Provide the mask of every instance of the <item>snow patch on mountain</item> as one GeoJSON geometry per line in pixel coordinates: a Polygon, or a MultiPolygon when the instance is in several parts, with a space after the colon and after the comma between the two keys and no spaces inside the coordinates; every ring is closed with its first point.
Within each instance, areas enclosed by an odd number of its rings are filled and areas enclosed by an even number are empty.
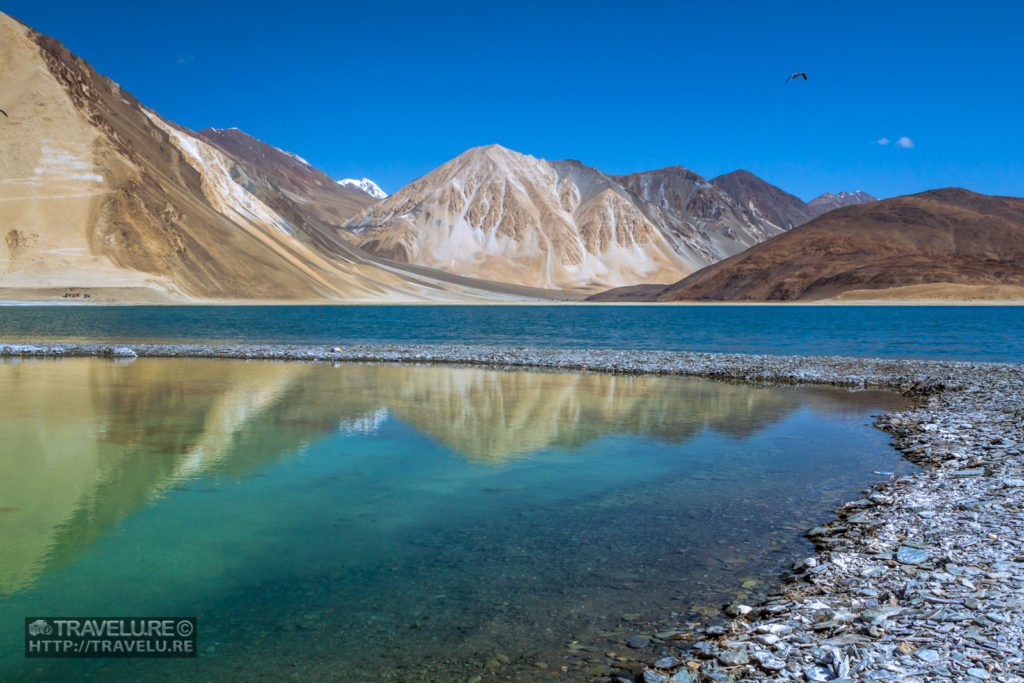
{"type": "Polygon", "coordinates": [[[306,160],[300,156],[291,152],[284,150],[279,149],[281,148],[275,148],[283,153],[293,159],[307,166],[312,167],[312,165],[306,160]]]}
{"type": "Polygon", "coordinates": [[[338,184],[347,187],[358,190],[378,199],[386,199],[389,195],[382,190],[378,185],[368,178],[364,177],[358,180],[349,178],[336,181],[338,184]]]}
{"type": "Polygon", "coordinates": [[[823,214],[836,208],[876,201],[877,198],[863,191],[857,191],[853,192],[843,192],[835,193],[827,192],[812,200],[807,204],[815,217],[823,214]]]}

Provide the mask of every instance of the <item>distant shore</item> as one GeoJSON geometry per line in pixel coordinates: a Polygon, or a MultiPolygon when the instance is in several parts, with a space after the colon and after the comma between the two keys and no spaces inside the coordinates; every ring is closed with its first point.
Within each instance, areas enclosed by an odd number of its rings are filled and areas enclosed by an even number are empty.
{"type": "Polygon", "coordinates": [[[573,300],[569,301],[471,301],[338,301],[316,300],[305,301],[281,300],[215,300],[186,302],[170,301],[157,302],[129,301],[118,301],[97,299],[88,301],[43,299],[39,300],[0,300],[0,307],[22,307],[43,306],[84,308],[102,306],[116,306],[131,307],[136,306],[187,307],[210,306],[318,306],[333,307],[356,306],[580,306],[588,307],[607,306],[639,307],[644,306],[696,306],[700,307],[717,306],[796,306],[800,307],[815,306],[1024,306],[1024,299],[997,300],[987,299],[849,299],[827,299],[808,301],[689,301],[667,302],[605,302],[573,300]]]}
{"type": "Polygon", "coordinates": [[[637,306],[656,305],[679,306],[1006,306],[1024,306],[1024,288],[992,285],[933,284],[929,285],[914,285],[877,290],[855,290],[843,292],[832,298],[785,301],[731,301],[691,300],[667,302],[620,300],[589,301],[584,298],[598,292],[566,291],[548,291],[536,290],[532,293],[494,293],[493,297],[475,297],[438,292],[436,300],[425,296],[422,300],[397,299],[347,300],[320,298],[308,299],[188,299],[148,287],[0,287],[0,306],[336,306],[370,306],[374,305],[405,306],[560,306],[573,305],[596,306],[637,306]]]}
{"type": "Polygon", "coordinates": [[[878,484],[862,498],[843,505],[836,520],[808,532],[819,553],[796,562],[777,591],[760,605],[729,604],[726,619],[699,630],[686,640],[652,638],[638,653],[653,663],[643,674],[643,681],[845,679],[900,680],[921,676],[933,681],[997,680],[1020,683],[1024,662],[1024,364],[830,357],[501,347],[400,345],[325,346],[161,344],[0,344],[0,358],[99,357],[128,362],[139,357],[266,359],[317,362],[445,363],[500,368],[692,376],[755,383],[816,383],[856,389],[888,389],[916,400],[911,410],[880,416],[875,426],[893,435],[895,447],[920,468],[911,474],[878,484]]]}

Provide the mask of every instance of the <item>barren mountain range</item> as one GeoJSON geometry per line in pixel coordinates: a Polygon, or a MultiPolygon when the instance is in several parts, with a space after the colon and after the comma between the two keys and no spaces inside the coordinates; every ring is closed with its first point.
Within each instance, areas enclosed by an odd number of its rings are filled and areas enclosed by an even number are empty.
{"type": "Polygon", "coordinates": [[[982,195],[958,188],[949,188],[840,208],[666,287],[641,287],[608,292],[596,297],[605,300],[678,301],[682,300],[781,301],[833,298],[860,299],[885,298],[994,298],[1003,299],[1024,298],[1024,199],[982,195]]]}
{"type": "Polygon", "coordinates": [[[673,168],[626,176],[608,176],[577,161],[547,161],[492,145],[470,150],[367,209],[343,227],[357,236],[360,248],[383,257],[437,267],[471,277],[489,277],[534,287],[583,290],[639,282],[668,282],[782,232],[781,228],[738,206],[732,198],[687,169],[673,168]]]}
{"type": "Polygon", "coordinates": [[[878,202],[863,192],[826,194],[806,203],[742,169],[708,180],[680,166],[622,176],[608,175],[574,160],[548,161],[494,145],[472,148],[388,197],[369,179],[335,181],[300,158],[234,129],[208,129],[195,133],[161,117],[51,39],[0,13],[0,87],[8,117],[0,120],[0,299],[48,299],[83,296],[112,301],[440,301],[579,298],[596,292],[599,299],[761,298],[786,299],[840,295],[855,288],[875,290],[927,283],[1016,286],[1014,237],[1001,242],[998,232],[1014,221],[983,211],[977,194],[968,206],[926,194],[878,202]],[[965,226],[944,249],[934,249],[925,234],[956,218],[965,226]],[[991,253],[1000,270],[971,270],[977,253],[991,253]],[[896,233],[875,229],[882,224],[896,226],[896,233]],[[856,257],[843,250],[858,243],[856,257]]]}
{"type": "Polygon", "coordinates": [[[552,295],[498,283],[466,280],[443,271],[381,261],[340,238],[334,227],[375,199],[340,186],[300,160],[235,131],[207,131],[202,137],[164,119],[65,49],[61,44],[0,13],[0,86],[6,111],[0,141],[0,298],[49,299],[88,294],[96,300],[139,301],[253,300],[318,301],[502,300],[552,295]]]}

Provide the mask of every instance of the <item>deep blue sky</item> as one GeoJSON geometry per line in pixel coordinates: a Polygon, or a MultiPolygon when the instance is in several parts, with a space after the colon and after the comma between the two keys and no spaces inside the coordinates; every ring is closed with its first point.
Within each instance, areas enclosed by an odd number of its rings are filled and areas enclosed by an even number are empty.
{"type": "Polygon", "coordinates": [[[303,157],[335,178],[369,176],[390,193],[472,146],[494,143],[548,159],[576,158],[611,174],[682,165],[708,177],[743,167],[807,200],[825,191],[861,189],[881,197],[953,185],[993,194],[1024,195],[1024,40],[1024,10],[1017,2],[741,3],[516,2],[512,3],[258,2],[103,2],[15,0],[1,3],[3,11],[56,38],[164,116],[190,128],[235,127],[303,157]],[[806,70],[810,80],[784,84],[787,74],[806,70]]]}

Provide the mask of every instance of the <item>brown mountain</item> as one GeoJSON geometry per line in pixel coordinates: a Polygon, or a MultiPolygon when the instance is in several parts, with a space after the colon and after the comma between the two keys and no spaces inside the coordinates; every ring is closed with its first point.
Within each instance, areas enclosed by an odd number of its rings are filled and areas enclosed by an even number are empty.
{"type": "Polygon", "coordinates": [[[698,272],[656,293],[642,292],[643,299],[663,301],[698,300],[810,300],[836,297],[853,298],[888,297],[925,298],[1024,298],[1024,199],[982,195],[956,187],[836,209],[817,219],[698,272]]]}
{"type": "Polygon", "coordinates": [[[775,225],[786,230],[804,224],[816,216],[801,199],[782,190],[746,170],[741,169],[713,178],[710,182],[730,195],[749,211],[756,212],[775,225]]]}
{"type": "Polygon", "coordinates": [[[714,262],[765,240],[781,231],[780,227],[773,224],[755,211],[750,210],[728,193],[710,183],[698,174],[682,166],[675,166],[655,170],[610,177],[643,201],[658,221],[669,227],[670,234],[676,235],[676,250],[684,253],[691,251],[703,256],[704,260],[714,262]]]}

